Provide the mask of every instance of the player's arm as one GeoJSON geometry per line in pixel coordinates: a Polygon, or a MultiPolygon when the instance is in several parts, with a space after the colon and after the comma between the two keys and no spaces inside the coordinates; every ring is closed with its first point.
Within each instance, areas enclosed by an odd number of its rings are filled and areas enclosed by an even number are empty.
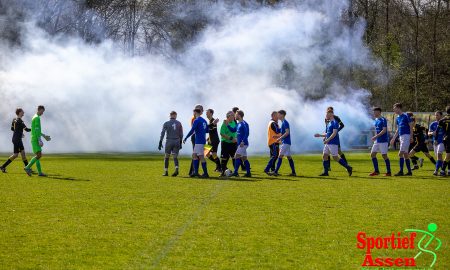
{"type": "Polygon", "coordinates": [[[333,132],[330,136],[330,137],[324,140],[324,144],[326,144],[330,141],[335,137],[336,137],[337,133],[338,133],[338,129],[333,129],[333,132]]]}
{"type": "Polygon", "coordinates": [[[372,137],[372,139],[373,141],[385,134],[387,131],[387,127],[383,127],[383,128],[379,133],[372,137]]]}
{"type": "Polygon", "coordinates": [[[235,128],[231,127],[228,123],[227,127],[230,131],[234,133],[235,132],[237,132],[237,125],[235,128]]]}
{"type": "Polygon", "coordinates": [[[158,146],[158,150],[161,150],[163,147],[163,140],[164,138],[168,127],[167,126],[168,123],[166,121],[163,125],[161,133],[159,142],[158,146]]]}
{"type": "Polygon", "coordinates": [[[343,122],[339,119],[339,125],[338,132],[342,130],[345,126],[343,122]]]}
{"type": "Polygon", "coordinates": [[[277,140],[279,141],[285,138],[289,135],[290,131],[290,130],[291,129],[287,128],[285,129],[285,133],[280,136],[277,140]]]}
{"type": "Polygon", "coordinates": [[[190,136],[191,137],[194,134],[195,130],[197,127],[199,122],[196,119],[193,123],[193,124],[190,131],[188,133],[183,141],[184,144],[190,136]]]}
{"type": "Polygon", "coordinates": [[[23,130],[27,131],[25,132],[29,132],[32,130],[29,128],[23,123],[22,126],[23,124],[23,130]]]}
{"type": "Polygon", "coordinates": [[[414,122],[410,121],[412,122],[409,122],[410,132],[411,136],[410,137],[410,142],[413,142],[414,141],[413,136],[413,134],[414,122]]]}

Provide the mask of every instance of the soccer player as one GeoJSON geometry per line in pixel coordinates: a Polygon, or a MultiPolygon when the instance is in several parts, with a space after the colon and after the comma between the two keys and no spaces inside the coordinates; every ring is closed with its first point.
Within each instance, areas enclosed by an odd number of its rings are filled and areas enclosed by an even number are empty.
{"type": "Polygon", "coordinates": [[[409,156],[412,161],[413,165],[414,165],[413,170],[415,170],[419,169],[419,165],[417,163],[418,160],[420,163],[420,167],[424,166],[423,165],[423,161],[425,161],[421,158],[418,158],[414,155],[418,152],[422,151],[426,157],[428,157],[433,164],[436,165],[436,161],[435,160],[429,153],[429,151],[425,141],[425,134],[426,130],[425,127],[424,127],[417,123],[413,113],[409,112],[408,111],[408,115],[414,123],[413,128],[413,142],[410,146],[410,149],[409,156]]]}
{"type": "Polygon", "coordinates": [[[241,165],[241,163],[245,164],[246,173],[243,177],[251,177],[250,164],[247,157],[247,149],[249,145],[248,139],[249,135],[249,127],[248,123],[244,119],[244,111],[238,110],[235,116],[238,122],[237,126],[233,128],[228,122],[227,128],[232,132],[236,132],[237,136],[237,145],[238,145],[235,156],[235,168],[234,172],[231,176],[239,177],[238,171],[241,165]]]}
{"type": "Polygon", "coordinates": [[[0,170],[4,173],[6,173],[6,167],[14,160],[18,157],[19,153],[21,154],[24,165],[27,167],[28,163],[22,139],[24,135],[23,133],[24,131],[29,132],[31,131],[25,124],[22,119],[24,112],[22,108],[17,108],[15,113],[17,117],[13,119],[11,126],[11,131],[13,131],[12,141],[13,145],[13,153],[5,163],[1,167],[0,165],[0,170]]]}
{"type": "Polygon", "coordinates": [[[380,174],[377,157],[377,153],[380,152],[385,162],[387,171],[385,176],[391,176],[390,161],[388,155],[388,148],[389,136],[387,128],[387,120],[381,114],[382,110],[378,107],[373,109],[373,113],[375,118],[374,124],[376,133],[377,134],[370,139],[374,142],[371,152],[371,156],[374,168],[374,172],[368,175],[371,176],[375,176],[380,174]]]}
{"type": "Polygon", "coordinates": [[[271,114],[271,119],[268,126],[268,133],[267,137],[268,141],[268,146],[270,150],[270,159],[264,171],[266,174],[271,175],[275,170],[276,163],[279,156],[279,141],[276,139],[281,136],[280,131],[280,129],[278,123],[278,112],[274,111],[271,114]]]}
{"type": "Polygon", "coordinates": [[[339,123],[335,120],[333,110],[329,109],[327,111],[326,118],[328,121],[327,128],[327,132],[323,134],[315,134],[314,137],[321,137],[325,138],[323,142],[324,143],[323,156],[323,162],[324,172],[319,176],[329,176],[328,172],[330,167],[329,162],[330,164],[329,156],[331,155],[335,161],[336,161],[341,165],[346,168],[346,169],[350,177],[352,175],[353,169],[344,159],[340,157],[338,150],[339,142],[340,144],[338,131],[339,127],[339,123]]]}
{"type": "Polygon", "coordinates": [[[201,117],[202,112],[200,108],[196,108],[194,111],[195,119],[191,129],[183,141],[184,144],[187,139],[195,133],[195,145],[193,151],[192,157],[193,161],[193,172],[191,177],[209,178],[206,161],[204,157],[204,147],[206,143],[206,134],[208,131],[208,127],[207,123],[205,119],[201,117]],[[200,161],[203,169],[203,175],[199,176],[199,163],[200,161]]]}
{"type": "MultiPolygon", "coordinates": [[[[439,121],[438,126],[444,131],[444,135],[443,140],[446,153],[446,157],[442,169],[443,167],[443,173],[441,173],[441,176],[445,176],[446,172],[447,166],[449,166],[450,158],[450,106],[446,106],[446,116],[444,117],[439,121]]],[[[450,176],[450,167],[449,167],[449,171],[447,172],[450,176]]]]}
{"type": "Polygon", "coordinates": [[[42,151],[43,143],[40,137],[43,137],[46,141],[50,141],[51,137],[42,133],[41,128],[41,123],[40,118],[45,111],[45,107],[43,105],[39,105],[36,113],[32,119],[31,130],[31,141],[33,152],[36,156],[32,158],[30,162],[24,169],[26,173],[30,176],[32,175],[31,167],[36,163],[37,170],[39,176],[43,177],[48,176],[43,173],[41,167],[40,160],[42,156],[42,151]]]}
{"type": "Polygon", "coordinates": [[[413,133],[413,123],[409,116],[405,113],[403,113],[402,108],[402,103],[397,103],[393,105],[393,110],[395,114],[397,114],[396,122],[397,126],[396,132],[390,142],[392,146],[395,142],[396,139],[399,135],[400,146],[398,155],[400,159],[399,161],[400,169],[398,173],[394,176],[411,176],[412,174],[411,166],[408,151],[410,145],[413,141],[413,138],[411,136],[413,133]],[[408,172],[409,173],[404,174],[403,170],[405,162],[408,172]]]}
{"type": "Polygon", "coordinates": [[[163,176],[168,176],[168,172],[169,162],[170,155],[172,155],[174,160],[175,170],[172,176],[175,177],[179,174],[179,166],[178,155],[181,148],[182,148],[183,130],[182,124],[177,120],[177,114],[174,110],[170,114],[170,120],[164,123],[162,129],[158,149],[160,151],[163,147],[163,140],[167,132],[165,147],[164,172],[163,176]]]}
{"type": "MultiPolygon", "coordinates": [[[[338,132],[340,132],[345,126],[341,119],[336,115],[334,115],[335,120],[337,121],[339,125],[338,132]]],[[[340,144],[338,146],[338,152],[340,157],[346,162],[347,162],[346,158],[343,152],[342,152],[340,144]]],[[[329,122],[326,118],[325,120],[325,134],[327,131],[327,123],[329,122]]],[[[327,111],[330,110],[334,112],[334,108],[330,106],[330,107],[327,108],[327,111]]],[[[328,164],[331,166],[331,165],[330,161],[328,164]]],[[[331,167],[330,166],[329,171],[331,171],[331,167]]],[[[331,160],[329,155],[329,161],[331,160]]]]}
{"type": "Polygon", "coordinates": [[[282,122],[281,129],[281,136],[277,136],[277,141],[281,143],[279,156],[276,168],[273,174],[272,175],[276,176],[280,175],[278,173],[282,163],[284,157],[286,156],[289,162],[289,163],[291,170],[291,174],[288,176],[296,176],[296,173],[293,159],[292,159],[290,151],[291,143],[291,136],[289,123],[285,118],[286,114],[286,110],[282,110],[278,111],[278,117],[281,122],[282,122]]]}
{"type": "MultiPolygon", "coordinates": [[[[429,130],[428,135],[432,137],[433,147],[435,155],[437,160],[435,168],[433,175],[437,176],[443,165],[443,153],[445,149],[443,141],[444,134],[444,130],[438,125],[439,121],[442,119],[443,115],[442,111],[436,111],[435,113],[435,117],[436,121],[432,122],[429,127],[429,130]]],[[[444,172],[446,171],[441,171],[444,172]]]]}
{"type": "Polygon", "coordinates": [[[221,165],[220,160],[217,155],[218,150],[218,146],[220,142],[220,141],[217,129],[217,124],[219,120],[218,118],[216,119],[213,118],[214,113],[214,109],[208,109],[206,112],[207,119],[209,120],[208,129],[209,134],[208,141],[209,143],[212,147],[210,151],[207,156],[208,158],[216,164],[216,168],[215,171],[217,172],[221,172],[221,165]]]}
{"type": "Polygon", "coordinates": [[[222,125],[220,129],[221,143],[221,171],[222,169],[221,177],[225,177],[225,172],[227,169],[228,160],[232,157],[233,165],[234,167],[234,158],[237,148],[237,137],[236,132],[232,132],[228,127],[229,126],[234,129],[237,125],[235,121],[235,116],[233,112],[229,111],[226,115],[226,119],[224,120],[222,125]]]}
{"type": "MultiPolygon", "coordinates": [[[[238,107],[234,107],[233,106],[232,111],[234,114],[235,118],[237,113],[237,112],[239,109],[238,107]]],[[[241,163],[241,167],[242,171],[246,171],[245,164],[243,163],[241,163]]],[[[234,120],[234,121],[236,125],[238,124],[237,119],[236,121],[236,117],[234,120]]],[[[235,160],[234,157],[232,158],[233,164],[235,164],[235,160]]],[[[236,150],[238,146],[236,142],[236,150]]]]}
{"type": "MultiPolygon", "coordinates": [[[[201,113],[202,115],[204,110],[202,105],[201,104],[197,104],[196,106],[195,104],[194,110],[196,109],[200,109],[201,111],[201,113]]],[[[194,133],[191,137],[192,149],[194,149],[195,145],[195,135],[194,133]]],[[[193,173],[193,168],[194,168],[193,164],[193,160],[191,160],[190,168],[189,172],[189,176],[191,176],[193,173]]],[[[194,112],[190,122],[192,128],[193,123],[195,120],[195,114],[194,112]]]]}

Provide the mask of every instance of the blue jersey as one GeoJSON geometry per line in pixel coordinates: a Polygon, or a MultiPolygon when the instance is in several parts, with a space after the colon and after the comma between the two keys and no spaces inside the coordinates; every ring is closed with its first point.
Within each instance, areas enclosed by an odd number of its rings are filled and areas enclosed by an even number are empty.
{"type": "Polygon", "coordinates": [[[410,131],[410,125],[409,125],[412,121],[412,119],[405,113],[402,114],[397,116],[396,123],[397,123],[398,131],[399,136],[408,134],[412,133],[410,131]]]}
{"type": "Polygon", "coordinates": [[[429,127],[429,131],[431,132],[435,132],[436,130],[436,135],[433,135],[433,142],[437,142],[437,144],[443,143],[444,131],[441,127],[438,126],[438,121],[434,121],[429,127]]]}
{"type": "Polygon", "coordinates": [[[386,118],[382,117],[378,118],[376,118],[374,123],[376,132],[378,134],[384,129],[382,128],[386,128],[386,133],[385,133],[381,136],[377,138],[377,142],[380,143],[387,143],[389,139],[389,136],[387,130],[387,122],[386,118]]]}
{"type": "Polygon", "coordinates": [[[244,121],[240,121],[235,128],[234,128],[229,125],[227,126],[230,131],[232,132],[236,132],[237,136],[237,144],[240,145],[242,141],[244,144],[245,145],[249,145],[248,141],[249,133],[249,127],[248,123],[244,121]]]}
{"type": "MultiPolygon", "coordinates": [[[[339,128],[339,123],[335,120],[334,120],[327,123],[327,129],[326,138],[328,139],[332,134],[334,129],[338,130],[339,128]]],[[[330,141],[327,143],[330,144],[338,145],[340,144],[339,137],[339,133],[337,132],[335,137],[330,141]]]]}
{"type": "Polygon", "coordinates": [[[287,129],[289,129],[289,135],[282,139],[282,144],[292,145],[291,144],[291,136],[289,122],[287,120],[283,120],[282,122],[281,129],[281,133],[282,135],[285,134],[287,129]]]}
{"type": "Polygon", "coordinates": [[[208,133],[208,125],[205,119],[201,117],[197,117],[194,121],[191,129],[187,135],[185,139],[186,141],[191,135],[195,134],[195,144],[206,144],[206,133],[208,133]]]}

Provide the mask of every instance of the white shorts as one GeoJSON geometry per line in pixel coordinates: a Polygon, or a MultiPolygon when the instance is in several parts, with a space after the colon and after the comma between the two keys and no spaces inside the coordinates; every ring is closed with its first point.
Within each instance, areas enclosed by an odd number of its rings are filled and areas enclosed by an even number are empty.
{"type": "Polygon", "coordinates": [[[334,157],[334,156],[338,156],[338,152],[339,146],[335,144],[325,144],[323,150],[323,154],[325,154],[330,155],[334,157]]]}
{"type": "Polygon", "coordinates": [[[383,143],[377,142],[375,141],[372,147],[371,153],[378,153],[378,152],[384,155],[388,153],[388,144],[387,142],[383,143]]]}
{"type": "Polygon", "coordinates": [[[243,156],[247,157],[247,151],[248,145],[240,146],[239,144],[236,151],[236,155],[243,156]]]}
{"type": "Polygon", "coordinates": [[[202,144],[195,144],[194,148],[193,153],[199,156],[204,156],[204,146],[206,145],[202,144]]]}
{"type": "Polygon", "coordinates": [[[409,152],[410,140],[410,134],[403,134],[405,135],[401,135],[399,139],[400,143],[400,147],[399,151],[402,152],[407,153],[409,152]]]}
{"type": "Polygon", "coordinates": [[[443,143],[439,143],[441,144],[433,144],[434,152],[437,157],[437,154],[441,154],[445,152],[445,147],[443,143]]]}
{"type": "Polygon", "coordinates": [[[289,156],[291,155],[290,150],[291,145],[287,144],[283,144],[280,146],[279,155],[282,156],[289,156]]]}

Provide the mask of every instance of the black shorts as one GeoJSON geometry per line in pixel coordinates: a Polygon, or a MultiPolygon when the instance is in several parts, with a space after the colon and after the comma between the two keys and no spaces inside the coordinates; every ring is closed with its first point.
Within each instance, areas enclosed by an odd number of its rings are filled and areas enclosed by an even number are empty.
{"type": "Polygon", "coordinates": [[[13,146],[14,144],[13,149],[14,147],[13,153],[15,153],[16,154],[21,152],[25,150],[24,147],[22,140],[17,140],[19,141],[13,141],[13,146]]]}
{"type": "Polygon", "coordinates": [[[420,144],[413,145],[413,149],[415,152],[419,152],[428,153],[429,151],[427,145],[424,143],[418,143],[420,144]]]}
{"type": "Polygon", "coordinates": [[[214,153],[217,153],[218,151],[218,147],[220,142],[218,141],[211,141],[211,145],[212,147],[210,151],[214,153]]]}
{"type": "Polygon", "coordinates": [[[234,158],[237,148],[237,144],[235,143],[230,143],[221,141],[221,158],[223,159],[234,158]]]}
{"type": "Polygon", "coordinates": [[[270,156],[272,157],[276,157],[276,159],[279,155],[279,151],[280,145],[277,143],[275,143],[269,146],[270,152],[270,156]]]}

